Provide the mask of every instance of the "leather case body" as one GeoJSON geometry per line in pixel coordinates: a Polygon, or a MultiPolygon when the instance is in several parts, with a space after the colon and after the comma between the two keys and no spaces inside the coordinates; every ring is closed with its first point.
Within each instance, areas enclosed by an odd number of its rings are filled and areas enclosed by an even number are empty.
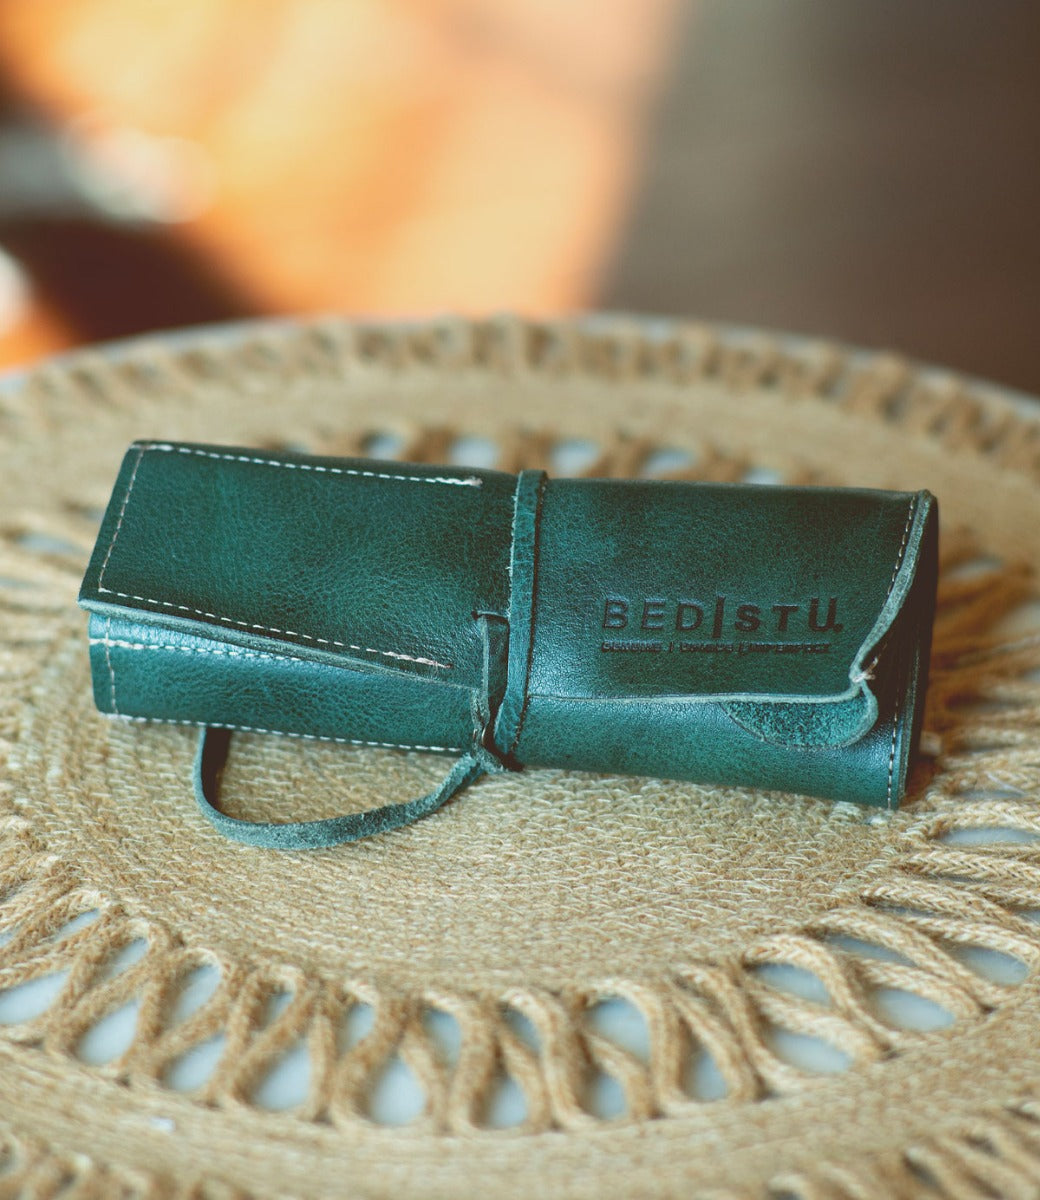
{"type": "Polygon", "coordinates": [[[143,441],[124,460],[79,597],[88,611],[93,686],[98,709],[117,716],[338,739],[348,743],[485,754],[510,767],[554,766],[750,786],[893,807],[902,795],[920,727],[936,585],[937,509],[931,494],[661,481],[550,480],[542,472],[503,473],[143,441]]]}

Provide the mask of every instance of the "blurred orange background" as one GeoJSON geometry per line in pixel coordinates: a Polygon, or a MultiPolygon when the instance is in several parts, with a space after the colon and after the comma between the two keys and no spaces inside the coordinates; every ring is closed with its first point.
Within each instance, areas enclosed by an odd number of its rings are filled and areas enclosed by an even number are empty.
{"type": "Polygon", "coordinates": [[[1036,330],[1040,316],[1040,157],[1036,150],[1040,5],[985,7],[966,0],[908,0],[904,3],[740,0],[187,0],[7,0],[0,8],[0,365],[22,363],[67,346],[149,330],[259,315],[336,311],[386,315],[503,311],[545,315],[608,306],[783,328],[904,351],[1040,391],[1036,330]]]}

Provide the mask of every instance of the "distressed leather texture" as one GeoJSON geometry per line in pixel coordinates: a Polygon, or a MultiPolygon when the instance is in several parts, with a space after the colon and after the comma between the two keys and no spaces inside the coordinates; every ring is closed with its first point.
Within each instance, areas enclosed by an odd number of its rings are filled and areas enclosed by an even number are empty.
{"type": "Polygon", "coordinates": [[[79,596],[88,611],[94,700],[106,714],[230,729],[253,729],[469,756],[463,783],[486,769],[551,766],[749,786],[894,808],[903,793],[920,730],[936,585],[937,506],[930,493],[651,481],[548,479],[543,472],[508,473],[143,441],[126,453],[79,596]]]}

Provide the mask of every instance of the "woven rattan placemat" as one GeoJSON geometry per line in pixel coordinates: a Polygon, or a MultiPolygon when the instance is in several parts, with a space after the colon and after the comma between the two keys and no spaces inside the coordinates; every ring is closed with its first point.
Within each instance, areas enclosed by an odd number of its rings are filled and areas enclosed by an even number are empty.
{"type": "MultiPolygon", "coordinates": [[[[1040,537],[1040,423],[998,391],[892,359],[692,327],[606,320],[548,326],[509,320],[388,327],[331,321],[245,328],[68,356],[29,372],[0,397],[0,1001],[33,987],[39,1011],[0,1025],[0,1195],[676,1196],[1035,1196],[1040,1186],[1040,745],[1040,608],[1031,571],[1040,537]],[[390,447],[406,460],[451,461],[479,451],[503,468],[584,466],[585,473],[932,488],[943,506],[943,565],[925,748],[906,807],[894,814],[752,791],[544,770],[485,779],[428,821],[369,842],[301,856],[227,843],[197,815],[189,784],[193,730],[105,720],[93,710],[77,586],[123,450],[135,436],[355,454],[390,447]],[[406,1124],[382,1124],[370,1098],[388,1072],[410,1071],[426,1103],[406,1124]],[[94,1032],[129,1006],[133,1036],[105,1063],[82,1052],[94,1032]],[[295,1105],[278,1112],[261,1102],[267,1082],[290,1057],[306,1082],[295,1105]],[[627,1045],[595,1018],[605,1001],[627,1004],[644,1034],[627,1045]],[[826,1042],[844,1070],[814,1073],[792,1046],[826,1042]],[[938,1017],[922,1027],[893,1016],[894,994],[909,993],[938,1017]],[[609,1120],[588,1097],[606,1079],[625,1101],[609,1120]],[[505,1129],[494,1115],[504,1089],[523,1120],[505,1129]]],[[[424,791],[444,768],[435,756],[243,734],[236,737],[224,794],[251,815],[312,817],[424,791]]]]}

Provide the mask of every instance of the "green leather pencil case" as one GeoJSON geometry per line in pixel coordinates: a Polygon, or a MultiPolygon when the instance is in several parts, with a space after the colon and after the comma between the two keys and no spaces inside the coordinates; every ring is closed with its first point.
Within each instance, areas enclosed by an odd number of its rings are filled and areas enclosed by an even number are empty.
{"type": "Polygon", "coordinates": [[[545,766],[750,786],[886,807],[899,804],[919,735],[936,588],[937,505],[930,493],[633,480],[549,479],[543,471],[504,473],[159,442],[137,442],[125,456],[81,590],[80,602],[88,611],[93,690],[98,708],[114,716],[200,725],[195,792],[217,828],[240,840],[287,849],[326,845],[397,827],[426,814],[485,771],[545,766]],[[231,729],[332,739],[356,745],[439,751],[456,757],[442,785],[428,796],[328,820],[277,824],[233,820],[216,808],[216,791],[231,729]]]}

